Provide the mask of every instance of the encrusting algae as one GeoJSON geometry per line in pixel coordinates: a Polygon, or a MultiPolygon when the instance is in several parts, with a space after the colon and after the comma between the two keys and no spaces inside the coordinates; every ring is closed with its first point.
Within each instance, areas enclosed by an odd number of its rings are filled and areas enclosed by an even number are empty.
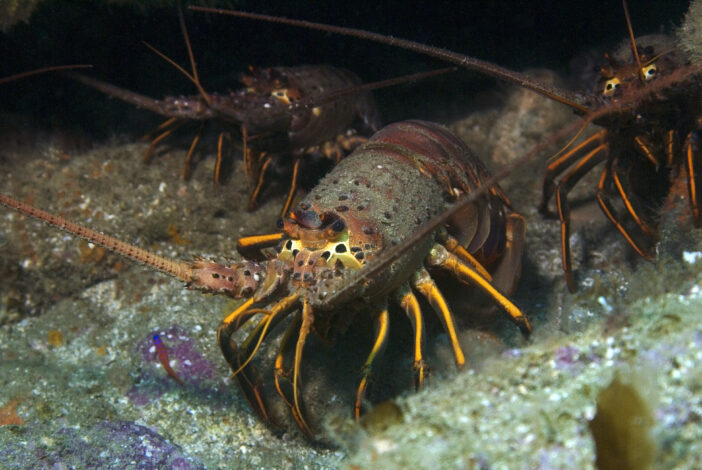
{"type": "Polygon", "coordinates": [[[625,383],[617,374],[608,386],[600,391],[597,398],[597,404],[596,415],[590,423],[590,427],[596,446],[596,465],[599,470],[644,470],[652,468],[656,452],[656,447],[650,435],[654,420],[649,404],[642,397],[634,383],[625,383]]]}

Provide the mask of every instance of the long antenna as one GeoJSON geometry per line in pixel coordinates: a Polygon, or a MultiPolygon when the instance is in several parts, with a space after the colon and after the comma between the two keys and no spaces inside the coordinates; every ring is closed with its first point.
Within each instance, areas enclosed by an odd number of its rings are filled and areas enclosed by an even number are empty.
{"type": "Polygon", "coordinates": [[[58,229],[96,244],[125,257],[187,282],[191,281],[191,269],[188,264],[160,256],[143,249],[70,221],[61,217],[31,206],[8,196],[0,194],[0,205],[13,209],[22,214],[39,220],[58,229]]]}
{"type": "Polygon", "coordinates": [[[36,75],[50,72],[67,70],[87,68],[92,68],[92,65],[86,64],[76,64],[74,65],[70,65],[52,66],[19,73],[6,77],[0,78],[0,85],[13,81],[36,75]]]}
{"type": "Polygon", "coordinates": [[[637,65],[637,74],[641,83],[645,83],[645,78],[643,73],[642,64],[638,50],[630,16],[626,0],[622,0],[626,23],[631,45],[633,56],[637,65]]]}
{"type": "Polygon", "coordinates": [[[182,9],[178,1],[178,15],[180,27],[185,41],[192,73],[188,73],[185,69],[173,60],[153,46],[146,42],[143,42],[143,44],[187,77],[196,87],[201,95],[208,105],[211,105],[211,99],[208,93],[205,91],[200,82],[189,36],[183,15],[182,9]]]}
{"type": "Polygon", "coordinates": [[[582,113],[586,113],[590,111],[585,105],[579,102],[569,93],[554,87],[547,86],[526,75],[504,68],[492,63],[437,47],[427,45],[413,41],[380,34],[354,28],[343,27],[281,17],[223,9],[205,7],[189,6],[190,10],[220,14],[299,27],[359,38],[406,49],[446,61],[465,68],[478,71],[485,74],[520,86],[533,91],[570,107],[582,113]]]}

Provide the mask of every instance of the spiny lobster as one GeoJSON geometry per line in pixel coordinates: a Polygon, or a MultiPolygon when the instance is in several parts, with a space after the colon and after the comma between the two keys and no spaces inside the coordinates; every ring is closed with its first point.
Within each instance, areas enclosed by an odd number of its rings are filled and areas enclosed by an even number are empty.
{"type": "Polygon", "coordinates": [[[424,317],[415,291],[424,296],[437,313],[450,340],[457,366],[465,365],[465,356],[458,341],[456,319],[428,271],[441,269],[461,281],[477,287],[500,306],[527,337],[532,329],[525,315],[504,295],[512,292],[520,273],[525,230],[522,217],[510,209],[509,201],[464,143],[441,125],[420,121],[406,121],[387,126],[336,166],[279,225],[280,233],[243,240],[250,251],[277,246],[275,257],[262,256],[263,261],[247,260],[228,266],[201,259],[191,263],[173,261],[0,194],[0,204],[106,248],[135,261],[186,282],[190,288],[247,300],[221,322],[216,339],[240,386],[255,412],[268,423],[273,422],[261,381],[251,362],[263,341],[290,315],[275,361],[274,374],[275,386],[302,431],[310,437],[314,433],[306,418],[300,392],[303,348],[311,332],[324,339],[354,321],[370,320],[375,328],[375,340],[363,368],[355,399],[354,415],[360,415],[371,370],[389,335],[389,303],[397,304],[405,311],[414,329],[414,378],[419,387],[426,378],[424,317]],[[234,343],[233,334],[255,318],[260,318],[241,345],[234,343]]]}
{"type": "Polygon", "coordinates": [[[561,227],[561,250],[566,283],[571,291],[575,291],[570,245],[570,212],[567,196],[572,187],[597,164],[605,163],[597,188],[597,200],[604,213],[639,255],[652,259],[657,235],[659,211],[671,193],[674,179],[687,178],[688,198],[695,226],[700,224],[699,180],[698,174],[702,153],[699,142],[702,130],[702,89],[697,82],[702,65],[689,63],[672,38],[662,35],[634,37],[627,6],[624,0],[624,9],[630,44],[607,56],[607,63],[600,68],[600,77],[594,92],[588,91],[573,93],[543,84],[523,74],[462,54],[412,41],[361,30],[251,13],[202,7],[189,7],[194,10],[217,13],[302,27],[357,37],[419,52],[518,85],[569,106],[584,117],[583,129],[590,122],[604,128],[580,144],[568,149],[548,164],[544,178],[542,199],[539,205],[539,212],[550,215],[549,201],[555,196],[561,227]]]}
{"type": "Polygon", "coordinates": [[[236,130],[240,135],[247,179],[254,184],[247,209],[253,210],[266,180],[276,163],[288,159],[292,161],[291,182],[281,214],[285,214],[292,203],[299,184],[301,168],[305,160],[315,156],[336,162],[380,128],[380,115],[370,90],[398,83],[416,80],[451,70],[445,69],[363,85],[359,77],[347,70],[325,65],[307,65],[291,67],[249,67],[249,73],[241,76],[240,80],[244,87],[227,93],[212,93],[205,91],[199,78],[193,52],[182,13],[179,9],[179,19],[187,50],[191,69],[191,73],[148,44],[149,48],[185,75],[198,89],[198,95],[182,96],[167,96],[160,101],[81,74],[67,72],[67,76],[111,96],[169,118],[159,126],[144,156],[145,163],[149,162],[157,145],[182,126],[192,122],[200,122],[200,127],[188,150],[182,172],[183,179],[189,179],[193,156],[205,126],[216,121],[223,123],[226,130],[219,133],[214,178],[215,184],[220,184],[222,176],[224,138],[229,135],[228,130],[236,130]]]}

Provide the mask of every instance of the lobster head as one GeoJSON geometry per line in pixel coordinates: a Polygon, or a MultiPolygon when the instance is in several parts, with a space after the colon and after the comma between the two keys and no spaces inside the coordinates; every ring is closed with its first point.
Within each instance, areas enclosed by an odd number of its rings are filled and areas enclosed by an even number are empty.
{"type": "Polygon", "coordinates": [[[370,228],[367,223],[363,224],[347,212],[341,213],[334,211],[318,211],[303,203],[299,208],[291,212],[289,217],[283,220],[283,229],[289,239],[284,242],[278,258],[286,264],[292,272],[291,279],[294,286],[309,288],[314,286],[322,279],[343,278],[344,273],[350,270],[359,270],[382,246],[382,240],[377,230],[370,228]]]}
{"type": "Polygon", "coordinates": [[[677,51],[670,37],[662,34],[653,34],[636,38],[636,56],[629,41],[623,44],[613,54],[605,54],[605,63],[599,69],[600,78],[597,85],[596,94],[607,100],[614,100],[632,93],[660,77],[668,75],[684,65],[684,62],[677,51]],[[637,54],[639,58],[639,64],[636,60],[637,54]]]}

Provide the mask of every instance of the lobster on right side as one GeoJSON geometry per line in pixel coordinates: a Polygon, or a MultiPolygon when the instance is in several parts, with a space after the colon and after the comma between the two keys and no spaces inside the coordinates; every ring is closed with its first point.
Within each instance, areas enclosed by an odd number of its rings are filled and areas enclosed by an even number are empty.
{"type": "Polygon", "coordinates": [[[272,22],[356,37],[410,50],[446,61],[520,86],[566,105],[584,117],[583,128],[591,122],[604,128],[591,137],[550,162],[545,172],[539,212],[548,216],[555,213],[549,209],[549,202],[555,196],[558,216],[560,220],[562,261],[566,282],[570,291],[575,291],[570,245],[570,211],[567,195],[581,178],[599,164],[605,163],[597,187],[597,200],[603,212],[638,254],[645,258],[653,259],[658,235],[660,210],[675,191],[678,180],[687,179],[687,195],[694,224],[700,226],[700,166],[702,162],[702,88],[699,81],[702,64],[692,64],[677,47],[673,38],[664,35],[634,36],[625,0],[624,9],[629,35],[628,45],[605,57],[607,62],[600,68],[600,77],[595,92],[588,91],[572,93],[544,84],[526,75],[462,54],[412,41],[361,30],[251,13],[202,7],[190,7],[190,9],[272,22]]]}

